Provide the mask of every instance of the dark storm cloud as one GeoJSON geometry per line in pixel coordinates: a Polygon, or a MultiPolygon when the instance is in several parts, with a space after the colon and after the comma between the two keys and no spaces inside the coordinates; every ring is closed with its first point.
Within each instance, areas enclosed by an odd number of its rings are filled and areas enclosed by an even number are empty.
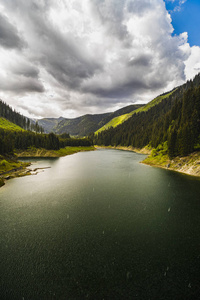
{"type": "Polygon", "coordinates": [[[34,79],[30,78],[24,78],[23,76],[19,78],[19,77],[12,76],[12,78],[10,78],[9,82],[7,82],[3,81],[0,77],[0,89],[4,91],[9,91],[18,94],[22,94],[28,92],[36,92],[40,93],[44,92],[44,88],[42,84],[40,84],[40,82],[34,79]]]}
{"type": "MultiPolygon", "coordinates": [[[[95,60],[88,56],[81,47],[82,42],[81,39],[74,38],[73,34],[67,34],[64,36],[48,21],[47,14],[47,10],[50,6],[50,1],[44,1],[42,5],[35,2],[31,3],[20,1],[16,1],[15,5],[19,8],[17,11],[20,17],[22,17],[22,11],[24,20],[29,26],[27,33],[29,34],[29,47],[33,46],[33,51],[32,55],[34,60],[42,66],[62,85],[71,89],[79,88],[82,80],[91,76],[94,74],[95,70],[100,68],[100,65],[95,60]],[[34,47],[36,51],[34,56],[34,47]]],[[[15,74],[23,75],[29,77],[38,77],[38,69],[25,66],[19,66],[17,70],[13,70],[15,74]]],[[[30,86],[30,91],[37,91],[41,92],[44,90],[39,82],[36,85],[34,80],[33,88],[30,81],[30,85],[25,84],[21,84],[20,92],[25,86],[25,93],[30,86]]],[[[14,91],[15,87],[17,93],[20,89],[15,85],[10,88],[14,91]]],[[[14,3],[8,1],[10,9],[14,8],[14,3]]]]}
{"type": "Polygon", "coordinates": [[[19,64],[12,67],[12,70],[14,74],[19,75],[23,75],[25,77],[38,78],[39,76],[39,69],[31,65],[19,63],[19,64]]]}
{"type": "MultiPolygon", "coordinates": [[[[66,33],[65,35],[58,30],[47,18],[48,9],[50,6],[51,1],[44,1],[42,6],[35,2],[26,5],[27,13],[25,17],[27,23],[29,24],[31,37],[30,46],[31,48],[31,43],[34,43],[33,48],[37,48],[38,51],[36,59],[41,65],[45,67],[50,74],[59,82],[70,88],[78,88],[82,80],[92,76],[96,70],[100,68],[100,64],[94,59],[90,57],[84,51],[86,50],[81,45],[85,42],[80,38],[74,37],[73,33],[66,33]]],[[[19,8],[22,2],[17,1],[19,8]]],[[[24,11],[24,6],[22,5],[23,9],[18,11],[24,11]]]]}
{"type": "MultiPolygon", "coordinates": [[[[64,109],[78,113],[85,112],[96,112],[99,108],[107,110],[115,105],[122,106],[139,100],[144,101],[151,100],[151,96],[182,83],[185,78],[185,62],[192,52],[187,42],[187,36],[172,36],[173,29],[170,17],[166,10],[163,0],[89,0],[85,1],[77,0],[14,0],[5,0],[0,6],[0,40],[1,44],[0,51],[0,95],[2,90],[25,98],[22,109],[29,105],[28,111],[41,116],[52,113],[61,115],[64,109]]],[[[197,61],[198,53],[196,49],[193,55],[197,61]]],[[[187,70],[192,63],[197,67],[191,58],[187,70]]]]}
{"type": "Polygon", "coordinates": [[[143,91],[148,89],[148,87],[145,82],[139,79],[131,79],[127,78],[126,82],[120,85],[118,84],[113,84],[112,86],[106,87],[98,87],[92,86],[85,90],[86,93],[91,93],[100,97],[105,98],[117,99],[129,97],[135,92],[133,91],[143,91]]]}
{"type": "Polygon", "coordinates": [[[25,44],[23,40],[19,35],[18,31],[17,30],[10,22],[6,16],[3,16],[0,12],[0,46],[4,47],[5,48],[16,48],[20,49],[25,46],[25,44]]]}
{"type": "Polygon", "coordinates": [[[68,36],[65,40],[60,36],[51,30],[48,34],[48,39],[49,47],[43,51],[43,56],[40,62],[45,66],[49,73],[61,83],[71,88],[79,88],[83,79],[91,77],[96,71],[102,67],[97,62],[88,57],[84,53],[84,49],[80,49],[81,42],[75,42],[73,37],[68,36]]]}

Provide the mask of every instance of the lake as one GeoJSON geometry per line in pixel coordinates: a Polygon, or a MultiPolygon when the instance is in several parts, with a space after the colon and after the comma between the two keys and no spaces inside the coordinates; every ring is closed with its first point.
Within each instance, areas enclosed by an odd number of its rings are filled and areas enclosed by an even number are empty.
{"type": "Polygon", "coordinates": [[[1,216],[1,292],[0,299],[12,300],[89,299],[134,299],[138,300],[181,299],[197,299],[200,292],[200,179],[166,170],[148,166],[138,163],[146,157],[132,152],[108,149],[102,149],[91,152],[83,152],[57,159],[32,159],[32,168],[51,167],[40,171],[37,175],[28,176],[8,181],[0,190],[1,216]]]}

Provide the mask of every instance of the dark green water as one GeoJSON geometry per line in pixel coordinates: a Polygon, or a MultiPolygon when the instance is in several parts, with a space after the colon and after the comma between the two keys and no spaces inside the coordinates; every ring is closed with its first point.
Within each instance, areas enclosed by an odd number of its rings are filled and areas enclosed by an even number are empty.
{"type": "Polygon", "coordinates": [[[172,172],[139,164],[144,156],[130,152],[113,150],[97,150],[99,151],[80,153],[59,159],[34,161],[34,167],[52,167],[34,176],[29,176],[8,181],[0,190],[1,216],[1,245],[0,252],[1,292],[0,299],[42,300],[57,299],[121,299],[152,300],[167,299],[172,300],[199,299],[200,289],[200,180],[172,172]]]}

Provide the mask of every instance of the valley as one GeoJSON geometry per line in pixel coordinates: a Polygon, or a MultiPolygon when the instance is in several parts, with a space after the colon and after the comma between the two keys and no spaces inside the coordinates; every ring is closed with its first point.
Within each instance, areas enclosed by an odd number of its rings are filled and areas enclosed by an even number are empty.
{"type": "Polygon", "coordinates": [[[145,105],[130,105],[114,112],[110,113],[91,115],[85,115],[74,119],[56,118],[47,118],[34,121],[14,112],[11,108],[1,101],[0,104],[0,147],[1,163],[7,154],[12,157],[14,155],[26,157],[58,157],[86,150],[93,150],[95,145],[98,147],[111,147],[136,151],[145,151],[150,155],[145,159],[144,163],[153,166],[157,166],[197,176],[200,176],[199,167],[200,135],[200,73],[191,81],[189,81],[167,93],[157,97],[145,105]]]}

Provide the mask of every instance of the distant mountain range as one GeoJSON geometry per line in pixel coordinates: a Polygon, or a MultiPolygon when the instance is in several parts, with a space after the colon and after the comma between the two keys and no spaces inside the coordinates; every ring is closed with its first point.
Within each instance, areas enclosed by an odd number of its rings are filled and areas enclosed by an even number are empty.
{"type": "Polygon", "coordinates": [[[44,128],[44,132],[48,133],[53,132],[57,134],[69,133],[71,137],[72,136],[77,136],[82,137],[87,136],[91,133],[96,131],[113,119],[122,115],[130,113],[137,109],[141,108],[143,105],[140,104],[136,105],[130,105],[111,113],[97,114],[88,114],[75,118],[71,119],[63,118],[64,117],[56,118],[44,118],[38,120],[38,125],[44,128]]]}

